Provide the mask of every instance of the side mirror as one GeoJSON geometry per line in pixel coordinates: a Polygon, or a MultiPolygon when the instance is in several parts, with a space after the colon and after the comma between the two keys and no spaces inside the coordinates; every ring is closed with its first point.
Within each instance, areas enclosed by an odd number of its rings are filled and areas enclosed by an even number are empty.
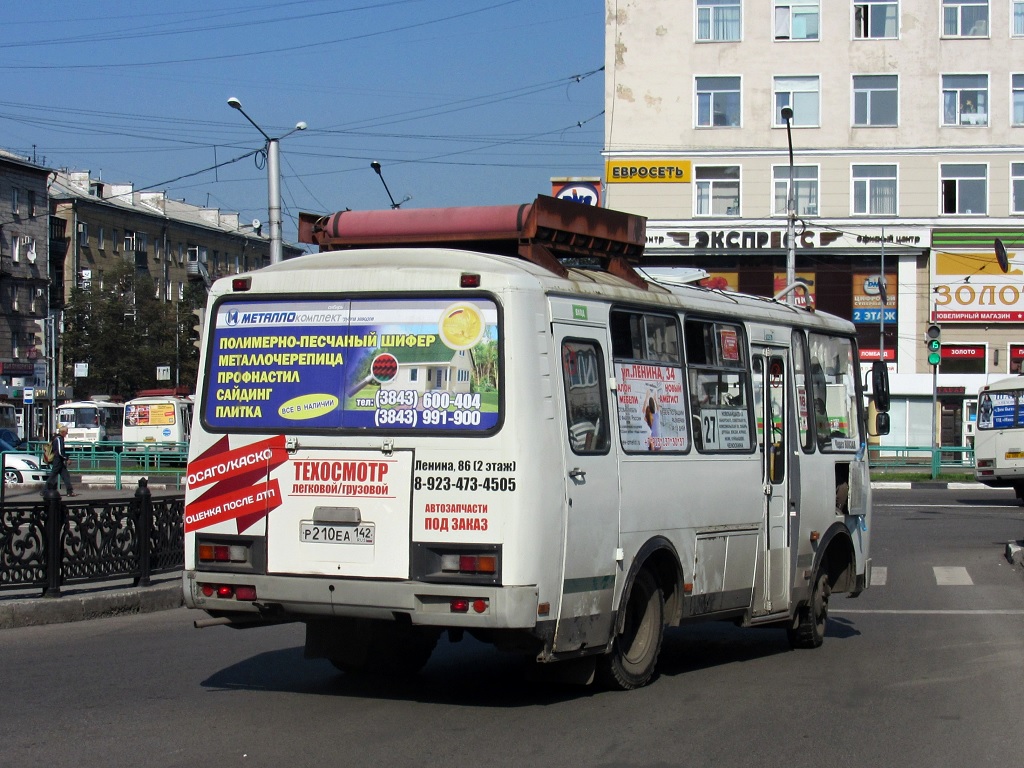
{"type": "Polygon", "coordinates": [[[879,360],[872,364],[871,374],[872,390],[876,410],[882,413],[886,413],[890,408],[890,396],[888,370],[884,361],[879,360]]]}
{"type": "Polygon", "coordinates": [[[879,436],[888,435],[890,430],[890,415],[886,412],[880,412],[876,414],[875,421],[875,428],[874,435],[879,436]]]}

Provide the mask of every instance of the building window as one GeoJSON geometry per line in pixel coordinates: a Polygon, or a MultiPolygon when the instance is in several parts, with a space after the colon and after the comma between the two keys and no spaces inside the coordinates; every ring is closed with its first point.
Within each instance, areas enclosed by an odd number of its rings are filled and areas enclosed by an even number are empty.
{"type": "Polygon", "coordinates": [[[697,127],[736,127],[740,126],[741,102],[740,77],[696,77],[697,127]]]}
{"type": "Polygon", "coordinates": [[[1012,7],[1012,35],[1015,37],[1024,36],[1024,1],[1018,0],[1014,0],[1012,7]]]}
{"type": "Polygon", "coordinates": [[[1024,125],[1024,74],[1011,74],[1012,92],[1012,124],[1016,126],[1024,125]]]}
{"type": "Polygon", "coordinates": [[[987,107],[988,75],[942,75],[943,101],[943,112],[942,125],[947,126],[967,125],[978,126],[988,125],[987,107]]]}
{"type": "Polygon", "coordinates": [[[80,221],[78,224],[78,240],[80,248],[89,248],[89,234],[87,222],[80,221]]]}
{"type": "Polygon", "coordinates": [[[819,0],[775,0],[774,33],[776,40],[819,40],[819,0]]]}
{"type": "Polygon", "coordinates": [[[136,251],[136,232],[129,230],[125,230],[124,235],[124,249],[126,253],[136,251]]]}
{"type": "Polygon", "coordinates": [[[148,249],[148,234],[139,231],[136,235],[136,252],[146,252],[148,249]]]}
{"type": "Polygon", "coordinates": [[[725,166],[723,167],[696,167],[694,174],[695,182],[696,216],[740,216],[740,166],[725,166]]]}
{"type": "MultiPolygon", "coordinates": [[[[793,194],[794,198],[794,209],[797,215],[818,215],[818,179],[819,171],[817,166],[795,166],[792,171],[794,184],[793,194]]],[[[790,166],[773,166],[774,192],[774,214],[779,215],[786,215],[788,211],[788,202],[790,166]]]]}
{"type": "Polygon", "coordinates": [[[896,126],[898,122],[898,75],[860,75],[853,77],[854,109],[854,126],[862,127],[873,126],[896,126]]]}
{"type": "Polygon", "coordinates": [[[104,228],[101,226],[97,228],[97,247],[101,250],[105,248],[105,235],[104,228]]]}
{"type": "Polygon", "coordinates": [[[898,0],[859,0],[854,3],[854,39],[877,39],[896,38],[898,34],[899,7],[898,0]]]}
{"type": "Polygon", "coordinates": [[[184,300],[185,293],[184,292],[184,285],[185,285],[183,281],[178,281],[177,285],[178,287],[178,300],[179,302],[184,300]]]}
{"type": "Polygon", "coordinates": [[[1011,214],[1024,214],[1024,162],[1015,162],[1011,164],[1011,214]]]}
{"type": "Polygon", "coordinates": [[[741,0],[697,0],[696,6],[697,20],[697,41],[708,42],[739,41],[741,32],[741,0]]]}
{"type": "Polygon", "coordinates": [[[985,164],[940,164],[942,209],[942,214],[987,214],[987,170],[985,164]]]}
{"type": "Polygon", "coordinates": [[[853,200],[853,214],[897,215],[897,165],[852,165],[853,200]]]}
{"type": "Polygon", "coordinates": [[[11,194],[11,209],[13,214],[20,214],[19,189],[15,187],[12,187],[11,194]]]}
{"type": "Polygon", "coordinates": [[[989,33],[988,26],[988,0],[943,0],[943,27],[942,34],[946,37],[987,37],[989,33]]]}
{"type": "Polygon", "coordinates": [[[28,204],[28,213],[30,217],[34,217],[37,215],[36,204],[37,204],[35,191],[30,190],[27,192],[28,204]]]}
{"type": "Polygon", "coordinates": [[[774,77],[775,111],[775,126],[784,127],[786,123],[781,114],[782,108],[788,106],[793,110],[792,125],[802,127],[816,127],[820,124],[819,115],[820,89],[819,76],[802,76],[798,77],[774,77]]]}
{"type": "Polygon", "coordinates": [[[115,227],[112,230],[111,242],[112,244],[112,252],[118,252],[118,246],[119,242],[118,231],[115,227]]]}

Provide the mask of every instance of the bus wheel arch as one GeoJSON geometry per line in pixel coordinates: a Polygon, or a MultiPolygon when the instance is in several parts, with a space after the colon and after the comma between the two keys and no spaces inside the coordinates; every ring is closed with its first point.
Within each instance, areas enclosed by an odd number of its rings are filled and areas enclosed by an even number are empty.
{"type": "Polygon", "coordinates": [[[856,555],[852,540],[847,529],[841,523],[835,523],[820,540],[810,578],[809,591],[806,598],[796,605],[792,622],[787,632],[793,648],[816,648],[822,646],[827,628],[829,602],[832,592],[853,592],[856,588],[856,555]]]}
{"type": "Polygon", "coordinates": [[[682,582],[681,571],[675,550],[667,540],[655,540],[646,544],[638,554],[624,584],[607,653],[598,659],[598,677],[606,687],[628,690],[644,686],[653,679],[663,639],[665,626],[671,620],[677,621],[682,607],[678,588],[682,582]]]}

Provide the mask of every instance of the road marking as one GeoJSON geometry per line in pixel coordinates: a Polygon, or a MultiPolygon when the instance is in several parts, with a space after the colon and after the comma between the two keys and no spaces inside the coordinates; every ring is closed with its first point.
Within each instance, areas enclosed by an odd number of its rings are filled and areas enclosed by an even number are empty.
{"type": "Polygon", "coordinates": [[[877,586],[884,586],[887,581],[887,567],[873,567],[871,571],[871,580],[870,584],[872,587],[877,586]]]}
{"type": "Polygon", "coordinates": [[[965,568],[957,566],[938,566],[933,568],[934,573],[937,585],[942,586],[960,586],[973,585],[973,581],[965,568]]]}
{"type": "Polygon", "coordinates": [[[905,615],[940,615],[963,616],[1024,616],[1024,609],[1012,608],[994,608],[990,610],[958,610],[954,609],[922,610],[907,609],[903,610],[862,610],[855,608],[848,610],[836,610],[829,606],[828,615],[839,613],[891,613],[905,615]]]}

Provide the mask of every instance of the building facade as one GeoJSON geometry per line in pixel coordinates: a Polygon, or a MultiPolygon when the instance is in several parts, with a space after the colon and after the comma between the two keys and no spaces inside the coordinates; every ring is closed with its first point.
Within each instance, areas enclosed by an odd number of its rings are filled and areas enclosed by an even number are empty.
{"type": "Polygon", "coordinates": [[[960,445],[969,438],[971,401],[981,383],[1020,371],[1024,351],[1024,3],[1019,0],[608,0],[606,38],[605,205],[648,217],[647,264],[703,268],[711,286],[772,296],[785,286],[788,263],[805,283],[816,306],[856,322],[864,363],[884,357],[894,375],[893,444],[929,445],[932,375],[923,335],[931,323],[942,327],[939,373],[941,445],[960,445]],[[1006,247],[1009,270],[1002,272],[994,252],[997,238],[1006,247]]]}
{"type": "MultiPolygon", "coordinates": [[[[0,301],[0,400],[21,405],[24,387],[33,388],[37,375],[44,376],[46,351],[42,342],[44,324],[49,314],[51,265],[49,261],[48,239],[50,234],[47,198],[47,184],[51,171],[23,157],[0,151],[0,301]]],[[[18,430],[24,435],[23,421],[18,430]]],[[[24,414],[18,410],[19,420],[24,414]]]]}

